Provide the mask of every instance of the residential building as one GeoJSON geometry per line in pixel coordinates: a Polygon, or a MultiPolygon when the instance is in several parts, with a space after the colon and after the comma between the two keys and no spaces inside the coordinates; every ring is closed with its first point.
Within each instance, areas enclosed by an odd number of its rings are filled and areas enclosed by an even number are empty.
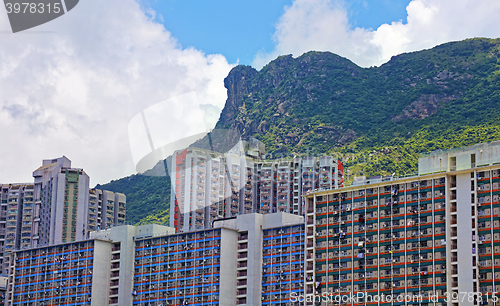
{"type": "MultiPolygon", "coordinates": [[[[419,175],[404,177],[387,176],[356,180],[354,185],[329,190],[311,187],[322,182],[322,171],[330,174],[326,181],[339,178],[331,168],[320,168],[321,160],[301,161],[300,183],[311,189],[304,196],[304,217],[286,212],[254,213],[240,213],[227,218],[213,219],[210,228],[191,231],[177,232],[172,228],[155,225],[141,226],[119,226],[91,233],[87,240],[14,251],[10,257],[8,295],[9,305],[275,305],[467,305],[496,305],[500,284],[500,161],[500,141],[427,154],[419,158],[419,175]]],[[[268,168],[276,174],[270,177],[277,183],[295,171],[293,163],[280,162],[268,168]]],[[[232,167],[221,175],[230,180],[250,180],[232,167]]],[[[256,163],[252,174],[262,175],[268,166],[256,163]]],[[[286,195],[287,190],[278,185],[271,189],[274,194],[286,195]]],[[[204,155],[199,154],[193,158],[192,165],[197,165],[204,155]]],[[[260,196],[257,180],[255,195],[260,196]]],[[[294,173],[292,182],[299,178],[294,173]]],[[[211,175],[200,177],[207,180],[211,175]]]]}
{"type": "Polygon", "coordinates": [[[8,293],[8,305],[132,305],[132,298],[134,267],[134,237],[159,235],[173,232],[172,228],[156,225],[145,225],[140,227],[128,226],[121,226],[106,230],[90,233],[91,239],[23,250],[13,251],[10,262],[8,293]]]}
{"type": "MultiPolygon", "coordinates": [[[[500,290],[500,257],[500,222],[498,218],[500,211],[500,141],[463,148],[436,152],[422,156],[419,160],[419,176],[397,178],[391,177],[379,178],[335,190],[314,192],[306,195],[307,203],[306,224],[307,239],[306,260],[307,272],[306,293],[314,297],[326,292],[339,296],[352,294],[363,298],[348,301],[349,305],[393,304],[454,305],[493,305],[492,294],[500,290]],[[461,300],[457,297],[465,292],[471,296],[461,300]],[[410,301],[400,301],[408,296],[417,298],[410,301]],[[377,301],[383,294],[386,302],[377,301]]],[[[317,298],[316,303],[322,305],[330,305],[328,301],[317,298]]]]}
{"type": "MultiPolygon", "coordinates": [[[[496,305],[496,292],[500,291],[500,219],[500,141],[463,148],[426,154],[419,158],[419,175],[404,177],[389,176],[358,180],[351,186],[328,190],[313,189],[305,195],[305,217],[283,212],[263,214],[250,213],[214,220],[210,229],[180,232],[160,226],[156,231],[124,226],[96,232],[93,240],[88,240],[74,249],[77,242],[62,244],[58,250],[43,248],[16,251],[11,259],[9,298],[16,305],[29,305],[27,294],[64,304],[76,304],[79,293],[89,303],[99,300],[114,305],[294,305],[487,305],[496,305]],[[75,254],[72,259],[55,256],[55,262],[43,261],[50,254],[66,251],[67,244],[79,255],[79,248],[105,243],[108,251],[93,251],[93,275],[102,270],[100,289],[87,289],[77,282],[86,272],[79,273],[79,264],[75,254]],[[45,287],[36,281],[54,282],[62,269],[68,269],[65,282],[71,281],[70,293],[64,292],[65,300],[61,300],[61,287],[45,287]],[[39,263],[58,272],[50,273],[30,265],[39,263]],[[128,230],[127,242],[119,235],[113,232],[128,230]],[[58,266],[57,258],[68,261],[66,266],[58,266]],[[460,292],[467,292],[466,300],[461,298],[460,292]],[[76,274],[76,280],[69,278],[70,273],[76,274]]],[[[276,163],[276,182],[280,182],[280,175],[290,175],[286,163],[276,163]]],[[[96,286],[94,277],[91,286],[96,286]]]]}
{"type": "Polygon", "coordinates": [[[89,176],[81,169],[75,168],[71,168],[71,162],[68,158],[64,157],[48,160],[43,160],[42,166],[33,172],[35,188],[35,211],[39,213],[39,218],[34,222],[33,229],[34,238],[33,247],[58,244],[66,242],[86,239],[87,233],[89,194],[89,176]]]}
{"type": "Polygon", "coordinates": [[[3,274],[0,274],[0,306],[2,306],[6,305],[6,297],[8,282],[8,276],[3,274]]]}
{"type": "Polygon", "coordinates": [[[39,213],[39,217],[35,220],[33,228],[34,241],[33,246],[39,246],[58,244],[65,242],[81,240],[88,238],[89,233],[99,228],[103,229],[123,224],[125,220],[125,214],[126,198],[123,194],[89,188],[90,177],[81,169],[71,167],[71,161],[64,156],[60,158],[49,160],[44,160],[42,166],[33,172],[35,182],[35,211],[39,213]]]}
{"type": "Polygon", "coordinates": [[[89,194],[88,221],[87,229],[90,232],[115,226],[122,225],[125,223],[126,207],[126,196],[121,193],[115,193],[106,190],[90,189],[89,194]]]}
{"type": "Polygon", "coordinates": [[[170,176],[172,180],[171,189],[171,210],[170,223],[178,230],[186,231],[210,228],[213,221],[221,218],[235,216],[244,213],[249,213],[257,211],[255,200],[257,195],[256,184],[254,176],[254,158],[245,154],[252,151],[244,148],[244,143],[240,142],[225,154],[201,149],[189,149],[175,152],[173,156],[170,176]]]}
{"type": "Polygon", "coordinates": [[[294,294],[304,294],[305,227],[303,217],[286,213],[266,214],[255,214],[239,215],[233,218],[216,221],[213,229],[209,229],[184,233],[175,233],[173,228],[158,225],[130,226],[120,226],[92,233],[88,240],[14,251],[10,261],[8,296],[8,305],[268,305],[275,304],[277,299],[285,303],[294,294]]]}
{"type": "Polygon", "coordinates": [[[72,168],[70,160],[64,157],[50,160],[44,160],[42,166],[33,172],[34,183],[6,184],[0,185],[0,261],[3,272],[8,273],[8,253],[14,250],[25,249],[40,246],[87,239],[90,232],[123,224],[125,219],[125,212],[126,198],[124,194],[94,189],[89,190],[89,176],[81,169],[72,168]]]}
{"type": "Polygon", "coordinates": [[[15,249],[31,247],[32,239],[32,225],[37,215],[33,212],[34,206],[34,187],[33,183],[22,183],[18,184],[6,184],[0,185],[0,197],[1,201],[0,210],[0,259],[2,271],[6,273],[8,265],[8,253],[15,249]]]}
{"type": "Polygon", "coordinates": [[[285,213],[265,214],[246,214],[214,222],[214,228],[210,229],[142,239],[136,239],[135,278],[134,283],[134,305],[269,305],[277,297],[284,301],[290,298],[291,293],[301,294],[304,289],[304,228],[303,217],[285,213]],[[276,280],[275,275],[280,275],[276,280]]]}
{"type": "Polygon", "coordinates": [[[172,181],[171,188],[171,209],[170,222],[177,230],[184,232],[211,228],[214,220],[249,213],[264,213],[287,212],[303,216],[304,202],[302,195],[314,189],[322,190],[343,187],[343,167],[341,162],[330,156],[297,158],[267,161],[263,159],[263,145],[247,145],[241,142],[226,153],[221,153],[195,148],[191,148],[173,153],[170,175],[172,181]]]}

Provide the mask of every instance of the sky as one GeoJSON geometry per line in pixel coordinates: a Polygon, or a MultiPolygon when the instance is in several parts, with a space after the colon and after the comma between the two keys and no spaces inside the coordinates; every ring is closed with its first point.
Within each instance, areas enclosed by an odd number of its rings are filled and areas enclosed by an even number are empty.
{"type": "Polygon", "coordinates": [[[91,186],[136,173],[136,166],[142,156],[160,145],[213,127],[228,97],[222,81],[236,64],[250,65],[259,70],[279,55],[290,54],[296,57],[310,50],[334,52],[363,67],[379,66],[397,54],[431,48],[442,43],[476,37],[500,38],[500,1],[494,0],[246,0],[84,0],[64,16],[33,29],[12,34],[4,6],[0,7],[0,128],[2,132],[0,146],[0,183],[32,182],[32,173],[44,160],[67,155],[75,168],[83,168],[91,178],[91,186]],[[147,139],[147,132],[154,136],[152,141],[147,139]]]}
{"type": "MultiPolygon", "coordinates": [[[[174,35],[185,48],[191,46],[202,50],[207,53],[219,53],[224,55],[230,63],[237,63],[245,65],[252,65],[253,57],[259,52],[269,52],[274,48],[273,35],[275,31],[275,26],[286,7],[290,7],[294,2],[290,0],[216,0],[212,1],[200,0],[189,1],[190,5],[186,5],[186,1],[178,0],[144,0],[140,3],[145,7],[153,9],[156,13],[156,20],[163,23],[168,30],[174,35]]],[[[350,26],[376,29],[382,24],[401,20],[406,22],[406,6],[411,2],[408,0],[353,0],[342,3],[349,17],[350,26]]]]}

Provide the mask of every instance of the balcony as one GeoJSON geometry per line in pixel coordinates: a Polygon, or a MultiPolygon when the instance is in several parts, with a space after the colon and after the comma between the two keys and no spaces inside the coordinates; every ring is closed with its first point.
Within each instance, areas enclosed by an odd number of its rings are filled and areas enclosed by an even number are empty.
{"type": "Polygon", "coordinates": [[[237,268],[247,268],[247,262],[240,262],[237,264],[237,268]]]}

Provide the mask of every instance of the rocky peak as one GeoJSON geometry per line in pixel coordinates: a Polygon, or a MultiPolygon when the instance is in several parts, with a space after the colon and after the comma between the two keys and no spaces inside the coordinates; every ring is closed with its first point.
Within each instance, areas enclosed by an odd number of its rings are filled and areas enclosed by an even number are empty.
{"type": "Polygon", "coordinates": [[[224,80],[224,85],[227,90],[227,95],[228,95],[225,106],[221,113],[217,128],[224,128],[231,124],[242,105],[243,97],[249,93],[253,77],[257,74],[257,70],[249,66],[240,65],[233,68],[224,80]]]}

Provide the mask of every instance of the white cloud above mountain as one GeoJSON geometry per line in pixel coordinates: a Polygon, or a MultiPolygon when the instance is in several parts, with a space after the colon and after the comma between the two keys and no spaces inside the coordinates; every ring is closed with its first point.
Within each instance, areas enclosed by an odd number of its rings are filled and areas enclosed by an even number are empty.
{"type": "Polygon", "coordinates": [[[291,6],[287,7],[277,23],[274,35],[275,49],[271,52],[257,54],[254,60],[254,66],[261,67],[279,55],[288,54],[299,56],[305,52],[312,50],[319,51],[330,51],[345,57],[364,67],[379,65],[388,61],[393,55],[430,48],[442,43],[476,37],[484,37],[495,38],[500,37],[500,23],[498,17],[500,13],[500,1],[494,0],[412,0],[407,7],[407,22],[397,21],[388,24],[384,24],[374,30],[357,27],[353,28],[349,21],[345,3],[340,0],[295,0],[291,6]]]}

